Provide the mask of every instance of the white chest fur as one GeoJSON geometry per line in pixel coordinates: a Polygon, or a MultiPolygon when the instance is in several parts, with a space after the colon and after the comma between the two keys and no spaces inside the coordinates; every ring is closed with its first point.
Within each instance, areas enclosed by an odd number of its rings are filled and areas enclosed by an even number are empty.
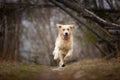
{"type": "Polygon", "coordinates": [[[72,39],[65,40],[61,39],[57,39],[57,40],[56,44],[60,51],[61,50],[66,52],[71,49],[72,45],[72,39]]]}

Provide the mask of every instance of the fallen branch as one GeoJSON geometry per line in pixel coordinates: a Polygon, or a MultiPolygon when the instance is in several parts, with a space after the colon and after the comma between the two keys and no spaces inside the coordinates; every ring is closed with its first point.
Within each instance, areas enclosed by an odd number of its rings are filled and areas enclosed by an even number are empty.
{"type": "MultiPolygon", "coordinates": [[[[107,21],[101,18],[92,12],[84,8],[80,5],[73,3],[67,0],[54,0],[55,1],[59,2],[66,6],[66,7],[75,11],[79,14],[80,14],[85,18],[92,20],[100,25],[104,26],[115,27],[120,27],[120,25],[113,23],[107,21]]],[[[49,0],[52,1],[53,1],[53,0],[49,0]]]]}

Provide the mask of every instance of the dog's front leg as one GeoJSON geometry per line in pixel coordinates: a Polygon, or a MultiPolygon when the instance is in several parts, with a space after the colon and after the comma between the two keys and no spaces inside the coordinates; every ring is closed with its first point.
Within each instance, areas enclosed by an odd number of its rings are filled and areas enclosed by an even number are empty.
{"type": "Polygon", "coordinates": [[[60,53],[59,56],[60,61],[59,64],[60,67],[64,67],[65,66],[64,62],[64,58],[63,54],[60,53]]]}
{"type": "Polygon", "coordinates": [[[56,49],[53,51],[54,59],[55,60],[57,60],[59,55],[59,51],[60,50],[56,49]]]}
{"type": "Polygon", "coordinates": [[[71,51],[70,49],[64,58],[65,61],[70,60],[68,59],[72,58],[72,54],[73,50],[71,48],[71,51]]]}

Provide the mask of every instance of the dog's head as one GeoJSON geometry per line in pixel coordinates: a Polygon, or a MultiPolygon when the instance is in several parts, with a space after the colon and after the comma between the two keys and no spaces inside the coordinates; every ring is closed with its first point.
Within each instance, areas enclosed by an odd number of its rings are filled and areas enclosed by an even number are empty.
{"type": "Polygon", "coordinates": [[[69,37],[72,33],[72,29],[73,31],[74,27],[73,25],[66,25],[58,24],[56,25],[59,30],[59,32],[62,36],[67,37],[69,37]]]}

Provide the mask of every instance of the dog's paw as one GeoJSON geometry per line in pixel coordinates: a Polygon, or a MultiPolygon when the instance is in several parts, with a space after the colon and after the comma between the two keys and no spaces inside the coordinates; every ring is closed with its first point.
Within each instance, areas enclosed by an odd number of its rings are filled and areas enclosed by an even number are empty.
{"type": "Polygon", "coordinates": [[[54,60],[57,60],[58,59],[58,55],[56,55],[58,54],[54,55],[54,60]]]}
{"type": "Polygon", "coordinates": [[[55,51],[54,50],[52,54],[55,55],[55,51]]]}
{"type": "Polygon", "coordinates": [[[65,67],[65,64],[60,64],[60,67],[65,67]]]}
{"type": "Polygon", "coordinates": [[[66,56],[64,59],[64,61],[68,61],[69,60],[69,56],[66,56]]]}
{"type": "Polygon", "coordinates": [[[62,65],[61,66],[61,67],[65,67],[65,64],[64,64],[62,65]]]}
{"type": "Polygon", "coordinates": [[[65,67],[65,63],[61,61],[59,63],[59,67],[65,67]]]}
{"type": "Polygon", "coordinates": [[[73,57],[70,55],[66,55],[64,59],[66,61],[67,61],[71,58],[73,57]]]}

